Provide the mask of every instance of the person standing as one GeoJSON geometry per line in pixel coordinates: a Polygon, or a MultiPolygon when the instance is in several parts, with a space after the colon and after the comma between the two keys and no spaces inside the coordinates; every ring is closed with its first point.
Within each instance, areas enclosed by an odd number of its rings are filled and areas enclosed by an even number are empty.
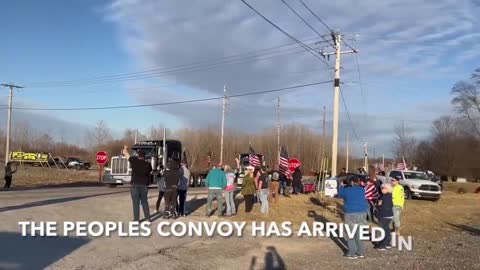
{"type": "Polygon", "coordinates": [[[268,195],[269,191],[268,186],[268,177],[267,170],[266,166],[262,166],[261,169],[261,174],[258,181],[259,189],[259,196],[261,204],[261,208],[260,212],[264,214],[268,214],[268,207],[269,209],[268,200],[268,195]]]}
{"type": "Polygon", "coordinates": [[[128,160],[132,171],[131,174],[131,189],[130,187],[132,201],[134,221],[140,221],[139,214],[140,203],[142,206],[145,220],[150,221],[150,212],[148,202],[148,188],[150,176],[152,169],[151,164],[145,160],[145,152],[141,150],[137,152],[137,156],[130,156],[128,150],[128,146],[124,145],[123,154],[128,160]]]}
{"type": "Polygon", "coordinates": [[[374,222],[374,215],[376,207],[377,202],[379,195],[377,191],[377,187],[372,179],[369,179],[366,186],[365,187],[365,195],[369,208],[367,212],[367,217],[370,222],[374,222]]]}
{"type": "Polygon", "coordinates": [[[226,209],[226,215],[228,216],[235,215],[236,213],[235,200],[234,201],[235,195],[236,186],[235,183],[235,175],[231,167],[227,165],[226,164],[225,169],[227,184],[225,189],[226,209]]]}
{"type": "Polygon", "coordinates": [[[185,203],[187,195],[188,188],[190,180],[191,174],[190,170],[188,168],[185,163],[182,163],[179,171],[179,175],[180,179],[178,189],[178,204],[177,211],[178,215],[184,217],[185,215],[185,207],[186,209],[185,203]]]}
{"type": "Polygon", "coordinates": [[[271,179],[270,188],[270,192],[269,196],[271,199],[272,203],[274,203],[278,202],[278,199],[280,191],[280,172],[278,171],[273,171],[271,179]]]}
{"type": "Polygon", "coordinates": [[[15,166],[15,169],[12,169],[12,164],[14,163],[10,161],[6,163],[5,170],[5,174],[4,178],[5,182],[4,188],[7,189],[9,189],[11,186],[13,175],[14,174],[15,174],[17,170],[17,166],[15,166]]]}
{"type": "Polygon", "coordinates": [[[212,206],[213,199],[216,198],[217,202],[217,215],[222,217],[223,209],[223,191],[227,185],[227,181],[225,173],[221,168],[213,168],[208,174],[206,180],[206,184],[208,189],[207,208],[206,217],[210,217],[212,206]]]}
{"type": "Polygon", "coordinates": [[[378,201],[378,217],[381,228],[385,231],[385,236],[383,240],[377,245],[376,250],[383,251],[390,247],[391,240],[390,223],[393,217],[393,208],[392,189],[391,185],[387,184],[382,184],[382,194],[378,201]]]}
{"type": "Polygon", "coordinates": [[[177,195],[178,187],[180,179],[178,163],[174,160],[170,160],[164,174],[166,190],[165,193],[165,205],[166,203],[164,219],[176,218],[177,216],[176,209],[177,211],[177,195]]]}
{"type": "MultiPolygon", "coordinates": [[[[365,190],[358,185],[360,181],[358,177],[351,177],[351,187],[346,187],[346,183],[342,183],[339,191],[338,196],[344,200],[343,210],[344,214],[344,221],[349,228],[352,229],[356,226],[365,225],[367,208],[368,209],[365,197],[365,190]]],[[[352,238],[347,237],[348,252],[344,256],[349,259],[364,258],[364,245],[360,238],[360,230],[356,230],[354,237],[352,238]]]]}
{"type": "MultiPolygon", "coordinates": [[[[166,189],[165,184],[165,179],[163,174],[158,176],[157,177],[157,184],[159,192],[158,197],[156,203],[156,211],[158,214],[159,210],[161,201],[165,194],[166,189]]],[[[165,207],[166,205],[165,199],[164,198],[165,207]]],[[[165,210],[166,212],[166,207],[165,210]]]]}
{"type": "Polygon", "coordinates": [[[250,213],[252,211],[254,202],[254,195],[256,191],[254,180],[253,171],[254,173],[254,167],[249,166],[248,168],[247,166],[247,170],[242,187],[241,192],[244,197],[245,205],[245,211],[246,213],[250,213]]]}
{"type": "Polygon", "coordinates": [[[302,174],[299,167],[297,167],[292,175],[293,181],[292,179],[293,189],[293,194],[300,194],[302,191],[302,174]]]}
{"type": "Polygon", "coordinates": [[[391,180],[393,187],[392,195],[393,207],[393,216],[394,230],[397,235],[400,235],[401,215],[403,210],[405,197],[404,188],[400,185],[399,180],[401,179],[394,177],[391,180]]]}

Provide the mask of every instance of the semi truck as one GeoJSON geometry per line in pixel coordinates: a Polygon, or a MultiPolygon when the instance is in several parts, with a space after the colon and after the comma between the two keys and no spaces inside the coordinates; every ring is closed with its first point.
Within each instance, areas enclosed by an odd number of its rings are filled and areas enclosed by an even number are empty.
{"type": "MultiPolygon", "coordinates": [[[[145,158],[152,166],[152,172],[150,178],[150,184],[154,184],[156,176],[161,175],[169,160],[174,160],[180,163],[182,150],[182,143],[177,140],[167,140],[151,140],[141,141],[131,146],[132,156],[137,156],[138,151],[143,150],[145,153],[145,158]]],[[[119,185],[128,184],[131,182],[131,168],[129,163],[125,156],[119,155],[121,156],[113,156],[108,168],[106,168],[102,178],[102,182],[112,187],[119,185]]]]}

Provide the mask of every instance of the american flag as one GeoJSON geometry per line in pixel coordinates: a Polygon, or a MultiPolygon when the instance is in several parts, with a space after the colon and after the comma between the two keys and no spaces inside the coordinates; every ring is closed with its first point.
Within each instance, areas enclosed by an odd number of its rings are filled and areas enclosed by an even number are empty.
{"type": "Polygon", "coordinates": [[[280,153],[280,158],[279,171],[286,176],[289,177],[290,173],[289,166],[289,160],[288,153],[285,146],[282,145],[280,153]]]}
{"type": "Polygon", "coordinates": [[[249,162],[250,166],[251,166],[255,167],[260,166],[260,160],[259,158],[252,147],[253,146],[250,146],[249,153],[249,162]]]}
{"type": "Polygon", "coordinates": [[[404,157],[402,161],[403,162],[397,163],[397,165],[396,169],[399,170],[407,170],[407,164],[405,160],[405,159],[404,157]]]}
{"type": "Polygon", "coordinates": [[[368,183],[366,187],[365,188],[365,195],[367,200],[371,200],[378,199],[379,195],[378,191],[375,185],[376,184],[371,183],[369,185],[368,183]]]}

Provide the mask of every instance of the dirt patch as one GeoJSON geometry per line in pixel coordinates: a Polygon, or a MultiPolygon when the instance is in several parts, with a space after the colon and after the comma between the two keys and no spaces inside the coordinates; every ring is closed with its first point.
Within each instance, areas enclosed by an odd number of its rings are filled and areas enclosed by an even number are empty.
{"type": "Polygon", "coordinates": [[[443,184],[445,192],[446,191],[451,191],[456,192],[460,189],[466,190],[465,191],[465,193],[473,193],[477,190],[476,189],[480,188],[480,183],[475,183],[469,182],[465,183],[451,182],[444,182],[443,184]]]}

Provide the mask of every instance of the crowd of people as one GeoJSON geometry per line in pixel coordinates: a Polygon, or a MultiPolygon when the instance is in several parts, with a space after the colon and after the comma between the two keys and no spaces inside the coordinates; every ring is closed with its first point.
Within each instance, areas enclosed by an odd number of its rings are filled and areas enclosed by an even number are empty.
{"type": "MultiPolygon", "coordinates": [[[[255,203],[260,203],[260,212],[267,215],[269,210],[269,203],[277,203],[280,195],[290,197],[290,190],[293,184],[294,194],[298,194],[302,191],[300,187],[295,188],[301,180],[302,176],[300,169],[294,173],[292,179],[286,176],[278,170],[270,171],[267,166],[258,166],[260,167],[247,166],[240,191],[244,198],[245,212],[248,213],[252,212],[255,203]]],[[[217,199],[217,215],[222,216],[225,212],[226,216],[236,215],[237,206],[235,203],[235,197],[237,188],[235,182],[236,177],[235,172],[230,166],[226,165],[213,168],[208,174],[206,180],[206,185],[208,189],[206,216],[209,217],[212,213],[212,208],[213,200],[217,199]],[[223,200],[225,196],[226,212],[223,207],[223,200]]]]}
{"type": "MultiPolygon", "coordinates": [[[[174,160],[169,160],[167,166],[160,177],[156,177],[159,192],[156,204],[156,210],[163,218],[168,219],[175,218],[186,215],[186,204],[187,192],[191,173],[185,163],[179,163],[174,160]],[[165,208],[163,212],[159,211],[162,198],[164,200],[165,208]]],[[[131,189],[131,193],[134,221],[140,221],[140,204],[142,207],[145,221],[151,220],[150,210],[148,203],[148,187],[152,170],[151,164],[145,160],[145,152],[141,150],[137,152],[137,156],[130,156],[127,145],[123,150],[123,154],[128,160],[132,170],[131,189]]]]}
{"type": "MultiPolygon", "coordinates": [[[[351,227],[363,225],[367,225],[367,220],[371,222],[376,222],[385,232],[385,236],[383,240],[375,244],[375,248],[379,251],[384,251],[391,248],[391,235],[392,231],[389,224],[393,223],[393,231],[398,235],[400,235],[401,214],[404,206],[404,192],[403,188],[399,183],[399,179],[395,177],[391,179],[391,184],[387,183],[382,183],[374,175],[370,175],[366,184],[362,185],[360,179],[356,176],[352,176],[348,178],[349,182],[342,182],[337,195],[344,200],[343,210],[344,214],[344,223],[351,227]]],[[[349,259],[364,258],[364,245],[360,238],[360,233],[358,230],[353,238],[346,237],[348,249],[346,256],[349,259]]]]}

